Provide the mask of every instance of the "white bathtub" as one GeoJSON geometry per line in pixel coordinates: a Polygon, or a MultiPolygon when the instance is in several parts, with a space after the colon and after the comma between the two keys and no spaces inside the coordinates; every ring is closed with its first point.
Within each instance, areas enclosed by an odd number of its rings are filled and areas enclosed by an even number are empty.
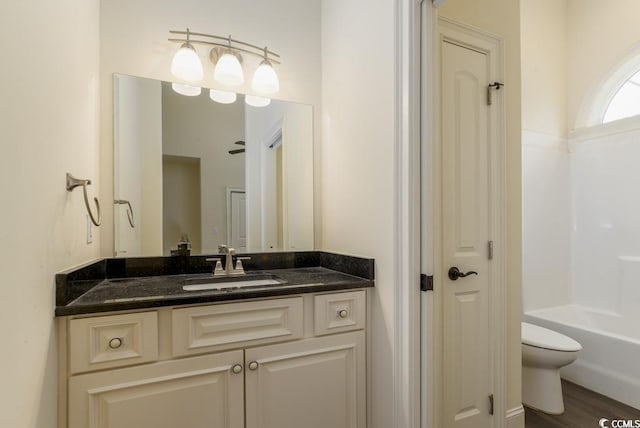
{"type": "Polygon", "coordinates": [[[576,305],[567,305],[526,312],[524,316],[524,321],[557,331],[578,341],[583,347],[576,362],[562,369],[562,377],[570,381],[634,407],[640,410],[640,311],[630,316],[623,317],[615,313],[595,310],[576,305]]]}

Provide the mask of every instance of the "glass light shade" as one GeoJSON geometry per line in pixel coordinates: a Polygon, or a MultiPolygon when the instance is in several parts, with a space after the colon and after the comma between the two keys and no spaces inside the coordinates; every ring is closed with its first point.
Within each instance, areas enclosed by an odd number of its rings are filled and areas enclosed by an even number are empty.
{"type": "Polygon", "coordinates": [[[230,104],[236,101],[237,96],[235,92],[215,90],[216,89],[210,89],[209,95],[212,100],[219,103],[226,104],[230,104]]]}
{"type": "Polygon", "coordinates": [[[247,104],[254,107],[264,107],[269,105],[272,99],[251,95],[247,94],[246,96],[245,94],[245,100],[246,104],[247,104]]]}
{"type": "Polygon", "coordinates": [[[279,79],[274,69],[268,61],[263,61],[255,71],[252,81],[252,89],[258,93],[268,95],[273,94],[279,91],[279,79]]]}
{"type": "Polygon", "coordinates": [[[200,87],[183,84],[177,83],[172,83],[172,89],[177,93],[186,96],[199,96],[201,93],[201,89],[200,87]]]}
{"type": "Polygon", "coordinates": [[[173,75],[182,80],[189,82],[195,82],[203,80],[203,67],[201,61],[192,45],[185,43],[181,47],[176,53],[173,58],[171,66],[171,71],[173,75]]]}
{"type": "Polygon", "coordinates": [[[226,53],[219,58],[215,67],[214,76],[215,80],[220,83],[231,86],[237,86],[244,83],[244,79],[242,67],[238,59],[234,54],[226,53]]]}

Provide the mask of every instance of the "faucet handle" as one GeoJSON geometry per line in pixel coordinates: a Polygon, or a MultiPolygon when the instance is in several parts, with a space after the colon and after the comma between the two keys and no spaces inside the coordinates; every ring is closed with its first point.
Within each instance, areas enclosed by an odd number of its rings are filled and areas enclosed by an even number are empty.
{"type": "Polygon", "coordinates": [[[241,257],[236,257],[236,262],[234,270],[234,273],[240,274],[244,274],[245,273],[244,268],[242,262],[242,260],[251,260],[251,257],[245,256],[241,257]]]}
{"type": "Polygon", "coordinates": [[[211,262],[215,262],[215,264],[212,270],[212,276],[219,275],[220,273],[224,273],[224,270],[222,266],[221,259],[216,257],[217,258],[206,258],[205,261],[211,262]]]}

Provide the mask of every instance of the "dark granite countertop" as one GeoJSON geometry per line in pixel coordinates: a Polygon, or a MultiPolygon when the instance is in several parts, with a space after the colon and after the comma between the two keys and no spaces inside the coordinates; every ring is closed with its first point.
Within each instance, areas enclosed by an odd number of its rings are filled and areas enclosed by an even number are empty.
{"type": "Polygon", "coordinates": [[[280,284],[218,290],[184,291],[183,286],[187,282],[211,279],[211,263],[204,261],[209,256],[103,259],[56,275],[56,316],[97,313],[102,312],[236,300],[370,287],[374,286],[374,260],[323,252],[301,252],[242,254],[252,259],[245,262],[246,279],[263,275],[272,275],[280,284]]]}

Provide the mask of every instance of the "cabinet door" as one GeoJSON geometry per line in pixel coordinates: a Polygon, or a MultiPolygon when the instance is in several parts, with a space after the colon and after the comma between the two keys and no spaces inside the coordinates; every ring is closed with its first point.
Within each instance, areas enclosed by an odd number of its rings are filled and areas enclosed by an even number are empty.
{"type": "Polygon", "coordinates": [[[364,428],[366,408],[365,393],[365,345],[364,332],[360,331],[276,345],[267,346],[245,350],[246,408],[247,428],[364,428]]]}
{"type": "Polygon", "coordinates": [[[233,351],[223,353],[157,363],[122,369],[112,370],[71,377],[69,381],[69,428],[244,428],[244,379],[243,372],[235,373],[233,369],[243,368],[243,351],[233,351]]]}

